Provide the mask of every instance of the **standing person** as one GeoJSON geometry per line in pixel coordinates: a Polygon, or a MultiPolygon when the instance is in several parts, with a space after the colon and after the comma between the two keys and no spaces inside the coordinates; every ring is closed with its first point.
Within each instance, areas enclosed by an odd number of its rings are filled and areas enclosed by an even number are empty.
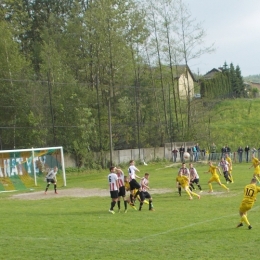
{"type": "Polygon", "coordinates": [[[116,203],[118,200],[118,189],[119,191],[118,177],[116,173],[115,174],[116,168],[113,166],[111,166],[110,169],[110,173],[108,175],[108,180],[110,192],[110,196],[112,201],[111,200],[111,205],[109,211],[110,213],[115,214],[114,210],[113,209],[116,204],[116,203]]]}
{"type": "Polygon", "coordinates": [[[144,201],[143,194],[141,190],[141,186],[140,185],[136,180],[136,178],[141,179],[137,174],[136,176],[136,171],[139,172],[141,171],[135,166],[135,162],[134,160],[130,160],[130,165],[128,169],[129,178],[130,190],[130,201],[133,205],[134,201],[134,196],[137,195],[135,196],[139,195],[142,202],[144,201]],[[134,194],[134,190],[136,189],[138,190],[136,194],[134,194]]]}
{"type": "Polygon", "coordinates": [[[212,193],[213,191],[212,184],[210,183],[215,182],[216,182],[222,187],[228,191],[229,191],[229,187],[228,189],[224,184],[221,183],[219,176],[220,175],[221,175],[220,171],[218,167],[213,165],[212,161],[209,161],[209,170],[206,172],[204,173],[211,173],[212,175],[208,182],[209,188],[209,193],[212,193]],[[219,175],[217,174],[219,173],[219,175]],[[217,172],[218,170],[218,173],[217,172]]]}
{"type": "Polygon", "coordinates": [[[225,158],[225,159],[228,163],[229,164],[228,169],[228,174],[231,181],[231,183],[235,183],[234,182],[232,174],[232,171],[233,167],[231,157],[230,159],[229,153],[226,153],[225,158]]]}
{"type": "Polygon", "coordinates": [[[210,150],[211,158],[208,160],[215,160],[216,155],[214,154],[216,154],[216,150],[217,148],[215,144],[216,143],[212,143],[211,147],[210,145],[210,150]]]}
{"type": "Polygon", "coordinates": [[[174,147],[173,151],[172,149],[173,158],[173,162],[176,163],[177,159],[177,157],[178,151],[176,147],[174,147]]]}
{"type": "Polygon", "coordinates": [[[248,228],[248,229],[252,229],[252,227],[249,222],[247,217],[247,213],[253,206],[257,195],[259,191],[260,193],[260,187],[258,187],[256,186],[257,180],[254,178],[252,178],[250,184],[246,185],[244,189],[244,197],[242,201],[239,209],[239,213],[240,217],[241,217],[240,222],[237,226],[238,227],[242,227],[244,222],[247,224],[248,228]]]}
{"type": "Polygon", "coordinates": [[[225,158],[225,153],[226,155],[227,150],[225,146],[224,145],[221,149],[221,158],[225,158]]]}
{"type": "Polygon", "coordinates": [[[195,147],[196,147],[197,155],[197,162],[199,160],[200,156],[200,150],[199,143],[197,143],[195,147]]]}
{"type": "Polygon", "coordinates": [[[193,153],[194,157],[194,162],[198,161],[198,154],[196,145],[195,144],[192,148],[193,153]]]}
{"type": "Polygon", "coordinates": [[[232,182],[229,176],[228,172],[229,168],[229,164],[224,158],[223,156],[221,159],[221,160],[218,165],[219,166],[222,168],[222,171],[225,179],[227,183],[232,182]]]}
{"type": "Polygon", "coordinates": [[[239,160],[239,163],[242,163],[242,159],[243,151],[242,147],[240,146],[237,151],[239,160]]]}
{"type": "Polygon", "coordinates": [[[200,195],[199,195],[195,193],[190,190],[189,185],[190,179],[189,181],[188,177],[183,175],[182,172],[179,172],[177,177],[176,180],[177,184],[176,182],[177,187],[181,186],[186,192],[189,196],[190,201],[191,200],[193,199],[192,195],[198,197],[198,199],[200,199],[200,195]]]}
{"type": "MultiPolygon", "coordinates": [[[[181,167],[178,172],[178,176],[180,173],[184,176],[186,176],[189,181],[190,184],[190,173],[188,168],[186,168],[186,164],[183,162],[181,167]]],[[[181,195],[181,187],[182,187],[180,183],[178,186],[178,191],[180,197],[181,195]]]]}
{"type": "Polygon", "coordinates": [[[228,153],[229,157],[231,155],[231,151],[230,147],[226,144],[225,148],[226,146],[226,153],[228,153]]]}
{"type": "Polygon", "coordinates": [[[202,189],[199,183],[199,176],[197,172],[196,168],[194,168],[192,163],[190,163],[189,166],[190,166],[189,170],[190,174],[190,185],[194,191],[195,189],[193,184],[195,183],[198,187],[201,193],[202,191],[202,189]]]}
{"type": "Polygon", "coordinates": [[[47,185],[45,190],[45,194],[47,194],[48,189],[51,183],[54,185],[54,190],[55,194],[58,194],[57,189],[57,184],[56,184],[57,182],[56,175],[58,171],[58,167],[56,165],[54,168],[50,170],[46,176],[47,185]]]}
{"type": "Polygon", "coordinates": [[[254,156],[256,155],[252,154],[252,164],[249,168],[249,169],[253,167],[254,167],[254,170],[253,177],[257,179],[258,183],[259,182],[260,172],[260,165],[259,167],[260,161],[254,156]]]}
{"type": "Polygon", "coordinates": [[[250,149],[248,145],[247,145],[244,150],[246,155],[246,161],[248,164],[249,160],[249,153],[250,149]]]}
{"type": "Polygon", "coordinates": [[[185,161],[183,159],[183,155],[185,151],[185,148],[183,146],[182,144],[180,148],[179,147],[180,158],[181,162],[185,161]]]}
{"type": "MultiPolygon", "coordinates": [[[[149,203],[149,209],[150,211],[154,211],[153,205],[152,202],[153,201],[151,196],[149,192],[147,191],[151,188],[148,186],[149,182],[149,178],[150,174],[149,173],[145,173],[144,177],[141,180],[141,188],[143,192],[144,198],[147,199],[148,199],[149,203]]],[[[142,206],[140,203],[139,211],[141,211],[142,207],[142,206]]]]}
{"type": "Polygon", "coordinates": [[[117,167],[116,169],[116,173],[118,177],[119,192],[118,193],[118,199],[117,203],[118,207],[118,212],[120,213],[121,206],[121,202],[120,198],[122,197],[124,202],[124,212],[127,213],[127,201],[126,196],[125,181],[124,174],[121,168],[117,167]]]}

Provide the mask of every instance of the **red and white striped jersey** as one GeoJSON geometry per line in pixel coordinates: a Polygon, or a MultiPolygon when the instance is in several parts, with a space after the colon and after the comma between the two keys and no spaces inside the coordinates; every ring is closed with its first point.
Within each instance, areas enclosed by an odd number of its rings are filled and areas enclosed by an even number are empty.
{"type": "Polygon", "coordinates": [[[121,172],[119,172],[117,173],[118,179],[119,188],[123,186],[124,186],[124,174],[122,170],[121,172]]]}
{"type": "Polygon", "coordinates": [[[117,184],[118,178],[117,174],[113,173],[111,173],[108,175],[108,179],[110,190],[111,191],[119,190],[118,189],[117,184]]]}
{"type": "Polygon", "coordinates": [[[147,190],[146,186],[150,186],[147,184],[149,184],[149,180],[144,177],[141,179],[140,186],[141,184],[141,190],[146,192],[147,190]]]}
{"type": "Polygon", "coordinates": [[[182,166],[179,170],[179,173],[182,172],[182,175],[188,177],[190,180],[190,173],[189,169],[185,167],[186,168],[182,168],[182,166]]]}
{"type": "Polygon", "coordinates": [[[199,179],[199,176],[196,169],[192,167],[192,168],[189,169],[190,173],[190,178],[191,180],[198,179],[199,179]]]}
{"type": "Polygon", "coordinates": [[[223,172],[225,172],[229,170],[229,163],[226,161],[219,161],[221,162],[217,165],[221,167],[223,172]]]}

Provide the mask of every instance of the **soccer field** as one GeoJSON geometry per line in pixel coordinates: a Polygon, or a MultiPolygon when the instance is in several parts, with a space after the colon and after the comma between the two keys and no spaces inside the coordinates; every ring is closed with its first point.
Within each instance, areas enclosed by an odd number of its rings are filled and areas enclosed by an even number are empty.
{"type": "MultiPolygon", "coordinates": [[[[146,204],[141,212],[129,208],[127,213],[117,213],[113,215],[108,212],[110,204],[109,190],[106,197],[67,197],[51,196],[37,200],[16,199],[12,196],[18,193],[0,193],[1,239],[1,259],[117,259],[231,259],[259,259],[258,253],[260,222],[260,209],[258,199],[247,217],[254,229],[248,230],[246,226],[239,228],[235,228],[239,220],[238,209],[243,196],[243,187],[250,182],[254,169],[248,169],[251,164],[234,164],[233,169],[234,184],[227,184],[231,192],[227,192],[218,185],[213,183],[214,194],[208,194],[207,181],[211,176],[203,172],[208,170],[208,165],[194,164],[200,176],[200,182],[204,191],[201,195],[201,199],[188,200],[188,195],[184,191],[180,198],[177,192],[175,179],[179,168],[165,163],[156,163],[145,166],[136,166],[142,171],[138,175],[143,176],[146,171],[150,173],[150,185],[155,209],[154,213],[149,211],[146,204]],[[166,193],[156,194],[158,190],[166,193]]],[[[63,192],[71,188],[94,189],[92,188],[108,189],[107,180],[108,170],[97,173],[67,174],[67,188],[58,187],[63,192]]],[[[44,190],[45,183],[41,182],[35,191],[44,190]]],[[[220,180],[225,184],[223,175],[220,180]]],[[[123,169],[126,174],[128,169],[123,169]]]]}

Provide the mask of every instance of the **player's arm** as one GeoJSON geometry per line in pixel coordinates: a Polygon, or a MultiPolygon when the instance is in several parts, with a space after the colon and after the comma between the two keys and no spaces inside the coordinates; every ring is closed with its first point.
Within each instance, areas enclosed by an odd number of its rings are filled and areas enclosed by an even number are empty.
{"type": "Polygon", "coordinates": [[[216,169],[219,175],[221,176],[222,175],[220,170],[219,167],[216,167],[216,169]]]}

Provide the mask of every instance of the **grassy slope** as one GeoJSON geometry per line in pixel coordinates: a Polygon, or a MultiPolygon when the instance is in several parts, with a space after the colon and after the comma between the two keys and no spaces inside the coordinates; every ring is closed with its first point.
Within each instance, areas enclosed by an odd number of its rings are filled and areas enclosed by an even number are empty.
{"type": "MultiPolygon", "coordinates": [[[[249,181],[253,170],[248,170],[249,164],[235,164],[233,172],[235,183],[230,185],[230,193],[226,192],[216,184],[212,184],[216,194],[207,194],[207,181],[210,176],[204,173],[208,168],[205,164],[196,164],[197,169],[200,174],[201,184],[204,190],[201,200],[196,199],[189,201],[185,193],[179,198],[175,188],[175,179],[179,165],[172,166],[167,163],[158,163],[145,166],[139,166],[142,175],[146,172],[151,173],[150,186],[155,189],[170,188],[173,192],[162,194],[152,194],[154,199],[155,212],[148,212],[146,204],[142,212],[135,211],[130,208],[127,214],[109,214],[108,209],[110,204],[109,191],[107,197],[83,198],[58,198],[36,201],[26,201],[9,198],[12,194],[0,194],[1,236],[1,255],[3,259],[123,259],[127,258],[138,259],[246,259],[249,253],[256,250],[259,244],[260,214],[258,200],[249,216],[253,229],[248,231],[246,227],[234,228],[239,220],[238,209],[242,196],[243,187],[249,181]]],[[[67,187],[107,188],[107,171],[81,174],[68,174],[67,187]]],[[[43,182],[39,182],[39,189],[43,190],[45,185],[43,182]]],[[[250,259],[259,259],[258,255],[251,254],[250,259]]]]}
{"type": "Polygon", "coordinates": [[[211,125],[210,123],[211,135],[211,140],[216,143],[220,150],[226,143],[230,146],[233,151],[236,151],[239,146],[245,147],[247,144],[251,147],[255,147],[257,150],[260,146],[260,141],[257,137],[260,124],[259,117],[260,119],[260,99],[237,99],[235,100],[226,100],[218,103],[212,112],[211,125]]]}

